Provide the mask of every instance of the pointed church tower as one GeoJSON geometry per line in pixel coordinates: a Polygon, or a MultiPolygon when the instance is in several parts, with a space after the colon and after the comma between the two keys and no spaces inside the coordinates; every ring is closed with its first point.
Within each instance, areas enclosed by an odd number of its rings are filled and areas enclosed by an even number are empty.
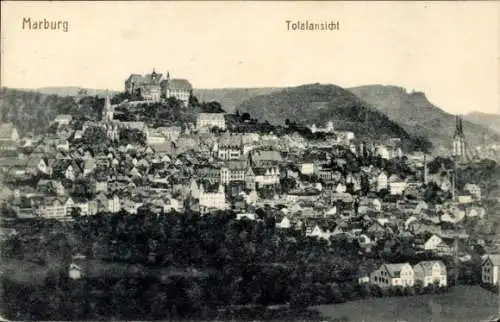
{"type": "Polygon", "coordinates": [[[424,167],[423,180],[425,185],[429,184],[428,183],[428,174],[429,176],[427,161],[426,154],[424,154],[424,167]]]}
{"type": "Polygon", "coordinates": [[[466,154],[465,145],[465,136],[463,130],[463,126],[462,117],[457,115],[456,118],[456,124],[455,131],[453,137],[453,150],[452,148],[453,157],[460,161],[464,161],[465,159],[466,154]]]}
{"type": "Polygon", "coordinates": [[[108,92],[106,92],[106,96],[103,111],[103,115],[102,120],[105,122],[110,122],[113,120],[114,116],[114,109],[112,106],[110,101],[108,92]]]}

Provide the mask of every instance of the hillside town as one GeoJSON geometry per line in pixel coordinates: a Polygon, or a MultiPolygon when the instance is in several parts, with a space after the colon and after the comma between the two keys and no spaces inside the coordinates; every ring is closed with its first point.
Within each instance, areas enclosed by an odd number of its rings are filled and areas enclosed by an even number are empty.
{"type": "MultiPolygon", "coordinates": [[[[193,87],[188,80],[171,78],[168,71],[165,76],[154,71],[149,75],[132,74],[126,79],[123,93],[100,100],[101,112],[97,119],[74,114],[58,114],[45,134],[25,136],[11,123],[0,124],[2,229],[2,243],[6,245],[28,232],[21,228],[23,222],[44,221],[57,222],[66,227],[90,225],[89,218],[150,215],[158,218],[182,216],[189,212],[204,218],[223,215],[235,222],[245,222],[249,225],[273,224],[272,231],[283,248],[304,239],[318,242],[325,251],[341,241],[355,246],[355,257],[363,259],[350,276],[356,285],[368,284],[383,289],[399,287],[445,288],[475,274],[481,278],[475,282],[490,287],[497,285],[500,262],[500,237],[487,222],[500,201],[488,196],[483,182],[461,176],[463,170],[485,160],[469,160],[466,155],[467,131],[458,115],[454,133],[450,133],[450,155],[435,156],[426,151],[407,151],[397,136],[383,141],[365,142],[357,139],[358,133],[335,128],[329,119],[322,124],[299,124],[283,121],[284,125],[279,131],[245,113],[217,111],[198,111],[187,121],[177,118],[169,123],[148,116],[148,109],[160,107],[166,111],[173,103],[181,112],[193,110],[193,87]]],[[[107,259],[98,243],[87,248],[73,242],[65,269],[70,280],[77,281],[93,274],[90,262],[107,259]]],[[[147,242],[142,252],[146,263],[157,266],[161,245],[147,242]]],[[[97,227],[97,241],[112,250],[110,231],[97,227]],[[100,234],[110,239],[99,239],[100,234]]],[[[269,263],[278,261],[270,254],[269,263]]]]}

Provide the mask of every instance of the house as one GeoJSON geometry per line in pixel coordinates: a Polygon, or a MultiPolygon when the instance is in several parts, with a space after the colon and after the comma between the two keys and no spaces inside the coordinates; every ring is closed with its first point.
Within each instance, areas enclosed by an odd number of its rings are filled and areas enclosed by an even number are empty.
{"type": "Polygon", "coordinates": [[[12,123],[0,123],[0,141],[18,141],[20,138],[19,134],[17,130],[12,123]]]}
{"type": "Polygon", "coordinates": [[[109,196],[107,201],[108,207],[108,211],[112,213],[115,213],[120,211],[121,207],[120,202],[120,198],[117,196],[119,195],[114,195],[110,197],[109,196]]]}
{"type": "Polygon", "coordinates": [[[236,215],[236,220],[248,219],[249,220],[256,220],[256,214],[252,213],[240,213],[236,215]]]}
{"type": "Polygon", "coordinates": [[[472,195],[468,194],[462,194],[464,195],[459,195],[456,197],[456,201],[460,204],[465,204],[472,203],[473,201],[472,195]]]}
{"type": "Polygon", "coordinates": [[[245,202],[250,205],[255,205],[259,199],[258,195],[256,191],[257,190],[251,190],[245,197],[245,202]]]}
{"type": "Polygon", "coordinates": [[[72,120],[72,116],[67,114],[58,114],[54,120],[54,123],[58,123],[59,126],[64,126],[69,125],[72,120]]]}
{"type": "Polygon", "coordinates": [[[422,239],[423,238],[417,237],[415,241],[416,247],[422,249],[426,251],[431,251],[436,253],[445,255],[447,254],[451,254],[452,250],[451,248],[442,238],[435,234],[431,234],[430,237],[422,239]]]}
{"type": "Polygon", "coordinates": [[[390,159],[390,153],[387,147],[383,145],[378,145],[380,146],[377,146],[375,151],[376,155],[381,157],[381,158],[386,160],[390,159]]]}
{"type": "Polygon", "coordinates": [[[434,235],[431,236],[424,242],[423,247],[424,250],[436,250],[437,248],[443,241],[440,237],[434,234],[434,235]]]}
{"type": "Polygon", "coordinates": [[[292,227],[291,221],[286,217],[282,217],[284,218],[278,223],[276,223],[276,228],[283,229],[288,229],[292,227]]]}
{"type": "Polygon", "coordinates": [[[402,287],[414,285],[414,272],[412,266],[408,263],[397,263],[395,264],[382,264],[377,270],[373,271],[370,275],[370,282],[375,285],[377,285],[382,288],[385,288],[395,286],[402,286],[402,287]]]}
{"type": "Polygon", "coordinates": [[[499,277],[500,257],[499,253],[494,255],[487,255],[483,260],[481,265],[481,269],[482,283],[489,284],[498,285],[499,277]]]}
{"type": "Polygon", "coordinates": [[[314,174],[315,166],[314,168],[314,163],[310,162],[302,162],[301,165],[300,170],[301,174],[306,175],[310,175],[314,174]]]}
{"type": "Polygon", "coordinates": [[[248,165],[247,165],[246,161],[234,160],[226,161],[220,170],[220,174],[221,178],[220,181],[224,184],[234,181],[244,181],[247,170],[248,165]]]}
{"type": "Polygon", "coordinates": [[[255,150],[251,152],[250,157],[252,161],[252,163],[254,167],[263,167],[271,165],[278,165],[283,162],[283,158],[281,156],[280,152],[275,150],[255,150]]]}
{"type": "Polygon", "coordinates": [[[82,267],[79,265],[75,263],[71,263],[69,267],[68,275],[70,279],[76,280],[81,279],[83,276],[82,267]]]}
{"type": "Polygon", "coordinates": [[[219,141],[216,147],[217,149],[217,155],[218,159],[223,160],[235,160],[240,159],[244,152],[243,136],[239,135],[224,135],[219,138],[219,141]]]}
{"type": "Polygon", "coordinates": [[[264,167],[254,168],[253,171],[255,175],[255,183],[259,185],[259,186],[268,185],[274,185],[279,183],[280,181],[280,171],[278,166],[267,166],[269,167],[264,167]]]}
{"type": "Polygon", "coordinates": [[[108,181],[107,179],[103,177],[104,178],[97,178],[94,180],[92,180],[92,189],[94,193],[97,193],[102,192],[107,193],[108,189],[108,181]]]}
{"type": "Polygon", "coordinates": [[[69,144],[68,140],[62,139],[58,139],[56,142],[56,149],[60,151],[69,151],[69,144]]]}
{"type": "Polygon", "coordinates": [[[382,172],[378,175],[376,183],[377,189],[377,191],[378,191],[389,188],[388,187],[388,178],[386,173],[382,172]]]}
{"type": "Polygon", "coordinates": [[[43,201],[38,210],[41,216],[46,218],[63,219],[69,215],[72,207],[75,205],[73,201],[69,196],[65,201],[63,198],[46,196],[43,201]]]}
{"type": "Polygon", "coordinates": [[[306,236],[312,237],[316,237],[320,239],[324,239],[328,240],[331,236],[332,235],[330,231],[322,229],[319,225],[315,225],[310,231],[306,231],[306,236]]]}
{"type": "Polygon", "coordinates": [[[52,170],[47,159],[48,158],[45,158],[43,154],[37,153],[32,153],[29,157],[26,163],[26,171],[33,173],[41,172],[41,173],[49,175],[52,173],[52,170]]]}
{"type": "Polygon", "coordinates": [[[218,127],[218,128],[223,130],[226,129],[225,114],[226,113],[199,113],[197,117],[197,121],[196,125],[198,130],[208,130],[214,127],[218,127]]]}
{"type": "Polygon", "coordinates": [[[389,185],[389,190],[391,195],[403,195],[407,185],[405,181],[398,178],[396,179],[390,180],[389,185]]]}
{"type": "Polygon", "coordinates": [[[97,165],[95,159],[93,158],[85,158],[84,160],[83,175],[86,176],[92,173],[95,169],[97,165]]]}
{"type": "Polygon", "coordinates": [[[424,287],[436,283],[440,286],[447,286],[447,272],[446,267],[442,261],[421,261],[413,267],[415,282],[420,281],[424,287]]]}
{"type": "Polygon", "coordinates": [[[481,198],[481,188],[476,184],[467,183],[466,185],[465,183],[464,189],[467,193],[468,192],[476,198],[474,199],[480,200],[481,198]]]}
{"type": "Polygon", "coordinates": [[[223,185],[218,183],[212,184],[208,182],[202,182],[198,183],[195,179],[191,183],[191,193],[192,197],[199,200],[200,207],[219,209],[220,210],[228,209],[230,207],[226,201],[226,197],[223,185]]]}

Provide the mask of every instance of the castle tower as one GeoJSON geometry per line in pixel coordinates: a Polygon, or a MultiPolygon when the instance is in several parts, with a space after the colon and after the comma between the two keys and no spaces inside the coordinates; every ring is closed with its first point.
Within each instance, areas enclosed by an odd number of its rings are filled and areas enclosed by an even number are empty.
{"type": "Polygon", "coordinates": [[[463,132],[463,126],[462,119],[461,117],[457,115],[456,118],[456,126],[455,131],[453,137],[453,144],[452,151],[453,157],[457,160],[462,161],[464,160],[466,155],[465,144],[465,136],[463,132]]]}

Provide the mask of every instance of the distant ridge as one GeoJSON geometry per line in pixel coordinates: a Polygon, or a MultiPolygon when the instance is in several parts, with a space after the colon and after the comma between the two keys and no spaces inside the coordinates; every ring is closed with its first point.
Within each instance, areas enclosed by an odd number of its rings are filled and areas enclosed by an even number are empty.
{"type": "Polygon", "coordinates": [[[493,131],[498,132],[496,133],[500,134],[500,114],[487,113],[477,112],[471,112],[471,113],[464,115],[464,119],[470,122],[481,125],[488,128],[493,131]]]}
{"type": "MultiPolygon", "coordinates": [[[[387,85],[367,85],[347,89],[352,93],[362,100],[373,106],[392,120],[398,123],[408,132],[414,135],[425,137],[432,141],[435,147],[450,148],[451,142],[455,127],[455,115],[450,114],[432,104],[423,92],[408,92],[402,87],[387,85]]],[[[500,137],[499,133],[495,132],[480,124],[471,122],[470,118],[465,117],[463,126],[467,142],[469,146],[474,146],[482,143],[485,138],[490,142],[500,142],[500,137]]]]}
{"type": "Polygon", "coordinates": [[[316,83],[287,88],[264,95],[255,96],[242,102],[237,108],[240,112],[249,112],[252,116],[262,121],[267,121],[272,124],[284,124],[287,119],[293,122],[297,122],[307,125],[324,125],[331,120],[335,129],[355,132],[358,138],[368,141],[377,141],[397,137],[401,139],[408,148],[413,149],[421,148],[426,149],[430,148],[429,142],[422,138],[412,135],[379,111],[347,90],[335,85],[328,85],[316,83]]]}
{"type": "Polygon", "coordinates": [[[236,107],[245,100],[256,96],[269,94],[284,89],[277,87],[263,87],[261,88],[258,87],[254,88],[226,88],[204,89],[194,89],[194,95],[201,101],[218,101],[226,111],[230,113],[234,112],[236,107]]]}
{"type": "Polygon", "coordinates": [[[104,96],[107,90],[111,96],[120,92],[116,90],[96,89],[85,88],[76,86],[68,86],[66,87],[46,87],[31,89],[18,89],[20,90],[30,92],[38,92],[42,94],[51,95],[56,95],[65,97],[66,96],[75,96],[79,95],[80,91],[86,91],[86,95],[93,96],[104,96]]]}

